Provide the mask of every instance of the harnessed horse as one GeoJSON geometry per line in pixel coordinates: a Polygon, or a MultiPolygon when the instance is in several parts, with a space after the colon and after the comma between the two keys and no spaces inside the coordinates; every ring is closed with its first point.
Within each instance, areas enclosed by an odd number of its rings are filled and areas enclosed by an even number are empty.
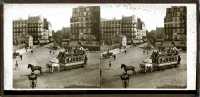
{"type": "Polygon", "coordinates": [[[35,70],[39,70],[41,75],[42,71],[42,67],[40,66],[35,66],[31,64],[28,64],[28,70],[30,68],[33,73],[35,70]]]}
{"type": "Polygon", "coordinates": [[[144,64],[145,68],[144,72],[148,72],[150,69],[150,72],[153,72],[153,65],[151,64],[145,64],[145,66],[144,64]]]}
{"type": "Polygon", "coordinates": [[[53,64],[47,64],[45,65],[49,68],[49,72],[54,72],[57,68],[57,71],[60,71],[60,65],[56,63],[51,63],[53,64]]]}
{"type": "Polygon", "coordinates": [[[127,73],[128,70],[131,70],[133,73],[134,75],[136,73],[135,68],[134,66],[126,66],[125,64],[121,64],[121,69],[125,69],[123,70],[127,73]]]}

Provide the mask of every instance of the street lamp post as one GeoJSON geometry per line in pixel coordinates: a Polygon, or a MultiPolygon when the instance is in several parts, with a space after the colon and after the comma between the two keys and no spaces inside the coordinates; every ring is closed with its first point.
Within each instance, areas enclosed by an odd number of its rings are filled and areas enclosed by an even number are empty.
{"type": "Polygon", "coordinates": [[[28,74],[28,80],[29,78],[31,88],[36,88],[37,79],[37,75],[32,72],[29,76],[28,74]]]}

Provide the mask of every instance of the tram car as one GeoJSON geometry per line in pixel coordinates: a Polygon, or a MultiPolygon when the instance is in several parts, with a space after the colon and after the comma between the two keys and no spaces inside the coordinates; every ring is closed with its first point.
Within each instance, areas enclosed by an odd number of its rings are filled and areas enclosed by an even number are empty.
{"type": "Polygon", "coordinates": [[[87,63],[88,57],[87,59],[87,54],[84,52],[74,53],[64,52],[60,52],[57,57],[57,58],[59,61],[59,62],[61,69],[65,70],[79,68],[84,67],[87,63]]]}
{"type": "Polygon", "coordinates": [[[170,68],[176,67],[180,65],[181,58],[179,54],[177,53],[159,53],[158,51],[157,56],[155,53],[151,53],[153,54],[148,58],[143,61],[140,65],[140,71],[143,72],[151,72],[165,69],[170,68]]]}

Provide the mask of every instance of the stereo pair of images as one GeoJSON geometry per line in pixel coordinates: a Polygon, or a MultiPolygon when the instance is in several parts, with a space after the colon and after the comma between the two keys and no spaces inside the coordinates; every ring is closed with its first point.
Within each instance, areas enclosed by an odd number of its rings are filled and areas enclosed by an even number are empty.
{"type": "Polygon", "coordinates": [[[162,89],[173,90],[196,90],[196,64],[197,45],[196,47],[197,37],[197,17],[196,4],[127,4],[123,3],[119,4],[114,4],[5,4],[4,9],[4,90],[24,90],[29,89],[33,90],[48,89],[56,90],[87,89],[119,89],[142,90],[157,90],[162,89]]]}

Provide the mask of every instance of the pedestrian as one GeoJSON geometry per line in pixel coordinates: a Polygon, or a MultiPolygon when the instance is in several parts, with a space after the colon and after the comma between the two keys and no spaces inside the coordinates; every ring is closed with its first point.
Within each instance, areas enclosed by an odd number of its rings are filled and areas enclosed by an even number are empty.
{"type": "Polygon", "coordinates": [[[26,51],[27,53],[27,47],[25,47],[26,51]]]}
{"type": "Polygon", "coordinates": [[[31,50],[32,55],[33,54],[33,50],[31,50]]]}
{"type": "Polygon", "coordinates": [[[112,64],[110,60],[109,62],[109,66],[110,68],[112,64]]]}
{"type": "Polygon", "coordinates": [[[51,55],[51,50],[49,52],[51,55]]]}
{"type": "Polygon", "coordinates": [[[114,53],[113,57],[115,61],[116,59],[116,55],[114,53]]]}
{"type": "Polygon", "coordinates": [[[124,52],[126,54],[127,53],[126,48],[124,52]]]}
{"type": "Polygon", "coordinates": [[[16,59],[15,69],[19,68],[18,67],[18,63],[16,59]]]}
{"type": "Polygon", "coordinates": [[[20,56],[20,57],[22,61],[22,53],[20,56]]]}
{"type": "Polygon", "coordinates": [[[180,64],[181,58],[179,54],[178,57],[178,64],[180,64]]]}
{"type": "Polygon", "coordinates": [[[84,61],[84,64],[88,64],[87,63],[88,58],[86,54],[84,61]]]}

